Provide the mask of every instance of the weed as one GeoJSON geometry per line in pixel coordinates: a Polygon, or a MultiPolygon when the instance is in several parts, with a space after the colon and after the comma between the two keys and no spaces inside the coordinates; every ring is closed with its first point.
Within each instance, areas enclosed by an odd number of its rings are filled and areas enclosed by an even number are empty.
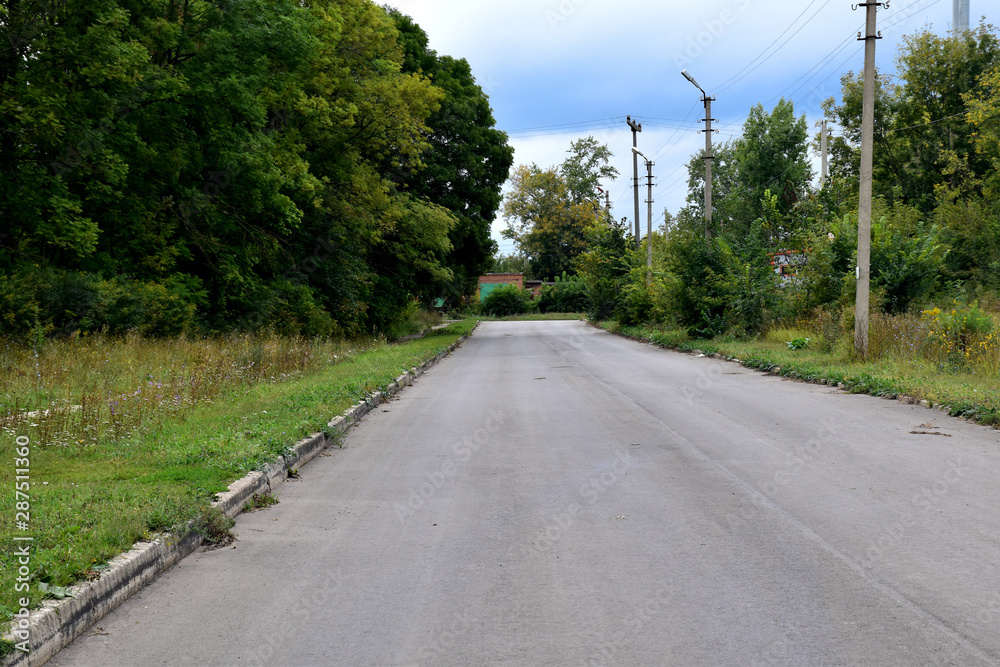
{"type": "Polygon", "coordinates": [[[235,524],[234,520],[228,517],[215,507],[207,507],[192,527],[194,531],[201,535],[210,549],[216,549],[226,546],[236,540],[236,536],[231,530],[235,524]]]}
{"type": "Polygon", "coordinates": [[[251,512],[267,508],[280,502],[278,498],[269,493],[254,493],[249,501],[245,503],[242,509],[243,512],[251,512]]]}
{"type": "Polygon", "coordinates": [[[942,311],[938,308],[923,312],[922,320],[928,325],[927,356],[940,364],[943,370],[958,371],[966,370],[977,374],[996,375],[1000,369],[1000,338],[993,318],[979,309],[976,304],[965,307],[957,307],[949,311],[942,311]]]}
{"type": "Polygon", "coordinates": [[[810,337],[801,337],[785,342],[785,344],[789,350],[798,350],[803,349],[809,346],[810,341],[810,337]]]}

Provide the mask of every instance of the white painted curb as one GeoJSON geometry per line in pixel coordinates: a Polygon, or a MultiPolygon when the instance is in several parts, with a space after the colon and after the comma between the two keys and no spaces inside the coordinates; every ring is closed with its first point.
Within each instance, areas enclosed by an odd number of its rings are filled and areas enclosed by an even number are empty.
{"type": "MultiPolygon", "coordinates": [[[[18,651],[2,660],[2,667],[39,667],[134,594],[153,581],[164,571],[191,553],[202,544],[203,537],[194,531],[181,535],[165,535],[151,541],[136,543],[131,550],[113,559],[98,580],[70,587],[73,596],[58,600],[48,600],[30,614],[29,640],[30,654],[18,651]]],[[[294,453],[267,465],[263,471],[255,471],[229,485],[228,490],[218,496],[213,505],[230,518],[238,517],[244,505],[254,494],[273,492],[287,479],[290,470],[296,469],[309,462],[333,441],[332,433],[343,434],[375,407],[400,391],[462,344],[469,336],[463,336],[442,353],[397,378],[384,392],[376,392],[329,421],[327,431],[313,434],[299,441],[291,448],[294,453]]],[[[18,643],[12,633],[17,627],[15,619],[4,638],[18,643]]]]}

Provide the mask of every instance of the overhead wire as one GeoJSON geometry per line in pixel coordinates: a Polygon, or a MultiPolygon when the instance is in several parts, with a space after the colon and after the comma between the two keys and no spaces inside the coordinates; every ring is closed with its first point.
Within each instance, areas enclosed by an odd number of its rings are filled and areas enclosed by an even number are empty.
{"type": "Polygon", "coordinates": [[[717,92],[723,92],[730,88],[755,70],[780,51],[782,47],[792,39],[821,12],[830,1],[826,0],[815,12],[772,52],[764,57],[767,53],[799,20],[813,6],[817,0],[812,0],[783,32],[751,62],[716,88],[717,92]]]}
{"type": "MultiPolygon", "coordinates": [[[[755,58],[735,74],[722,83],[717,90],[722,92],[734,86],[774,56],[820,14],[830,1],[823,2],[800,26],[795,27],[818,0],[812,0],[788,26],[755,58]],[[783,37],[794,27],[794,32],[781,42],[783,37]]],[[[603,130],[615,128],[623,117],[617,116],[593,120],[520,128],[507,131],[509,136],[521,138],[573,133],[591,129],[603,130]]],[[[823,73],[826,67],[855,41],[853,35],[846,39],[765,104],[769,106],[776,98],[787,95],[790,100],[823,73]]],[[[681,121],[671,118],[645,117],[647,126],[674,130],[663,145],[653,153],[653,159],[662,155],[668,145],[672,148],[680,139],[674,140],[683,129],[692,129],[688,121],[697,101],[681,121]]],[[[883,25],[882,30],[888,30],[938,4],[942,0],[932,0],[929,4],[921,5],[926,0],[918,0],[885,17],[893,22],[883,25]]],[[[653,193],[654,198],[672,193],[685,184],[686,177],[673,180],[673,175],[685,167],[687,163],[682,163],[666,175],[664,179],[673,181],[653,193]]],[[[720,131],[720,138],[736,136],[750,114],[746,114],[739,119],[718,124],[715,130],[720,131]]],[[[802,96],[806,98],[823,85],[830,77],[839,72],[856,54],[852,53],[802,96]]],[[[631,192],[633,185],[628,183],[614,202],[619,203],[631,192]]],[[[924,124],[928,125],[967,113],[959,114],[924,124]]],[[[901,131],[913,128],[899,128],[891,131],[901,131]]]]}

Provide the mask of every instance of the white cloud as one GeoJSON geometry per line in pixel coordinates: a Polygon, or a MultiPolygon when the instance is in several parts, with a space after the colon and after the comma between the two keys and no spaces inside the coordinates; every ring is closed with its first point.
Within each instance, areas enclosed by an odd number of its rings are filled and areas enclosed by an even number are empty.
{"type": "MultiPolygon", "coordinates": [[[[611,189],[615,216],[632,218],[630,133],[623,120],[627,113],[645,120],[638,144],[655,162],[654,215],[661,216],[664,206],[677,213],[686,195],[686,163],[705,141],[696,131],[703,114],[698,92],[678,72],[687,67],[716,100],[712,110],[724,131],[714,137],[718,142],[738,133],[749,108],[760,101],[769,111],[781,95],[793,99],[798,113],[806,113],[811,133],[823,99],[840,94],[839,75],[860,68],[862,44],[854,36],[864,21],[863,11],[851,11],[850,2],[817,0],[707,0],[699,2],[613,2],[609,0],[388,0],[391,4],[410,16],[428,33],[431,47],[440,53],[468,59],[479,82],[489,93],[499,128],[507,131],[599,119],[617,119],[577,133],[534,136],[511,132],[516,164],[535,162],[544,168],[561,163],[572,140],[591,134],[611,147],[621,176],[611,189]],[[691,110],[683,130],[655,125],[675,125],[691,110]]],[[[914,0],[879,10],[879,26],[885,38],[877,44],[879,67],[890,70],[901,38],[931,23],[939,34],[950,28],[951,4],[935,0],[914,0]]],[[[1000,8],[973,0],[973,17],[985,12],[996,24],[1000,8]]],[[[494,223],[495,239],[504,224],[494,223]]],[[[645,229],[645,203],[640,212],[645,229]]]]}

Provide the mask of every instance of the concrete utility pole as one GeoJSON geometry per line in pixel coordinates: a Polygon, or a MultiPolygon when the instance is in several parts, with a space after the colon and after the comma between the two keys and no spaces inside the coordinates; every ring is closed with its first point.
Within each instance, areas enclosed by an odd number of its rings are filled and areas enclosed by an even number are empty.
{"type": "Polygon", "coordinates": [[[859,33],[858,40],[865,40],[865,56],[862,131],[859,206],[855,324],[855,349],[863,358],[867,358],[869,337],[869,309],[871,228],[873,159],[873,142],[876,40],[882,37],[876,30],[877,8],[883,4],[888,8],[889,2],[868,2],[857,5],[866,8],[866,31],[863,39],[859,33]]]}
{"type": "MultiPolygon", "coordinates": [[[[633,180],[634,190],[634,223],[636,248],[640,248],[640,232],[639,209],[638,178],[638,157],[633,153],[633,168],[634,176],[633,180]]],[[[637,123],[627,116],[627,123],[630,127],[632,131],[633,143],[633,150],[637,148],[637,133],[642,131],[641,123],[637,123]]]]}
{"type": "Polygon", "coordinates": [[[715,96],[709,97],[690,73],[685,69],[681,74],[701,91],[705,110],[705,129],[700,131],[704,131],[706,136],[705,161],[705,235],[706,239],[711,237],[712,204],[712,163],[714,159],[711,138],[713,130],[712,123],[711,103],[715,100],[715,96]]]}
{"type": "Polygon", "coordinates": [[[970,25],[970,0],[953,0],[953,34],[955,38],[961,37],[965,32],[969,30],[970,25]]]}
{"type": "Polygon", "coordinates": [[[652,206],[653,202],[652,193],[652,168],[654,163],[650,160],[636,148],[632,148],[635,157],[643,157],[647,171],[647,235],[646,239],[647,247],[647,285],[651,286],[652,264],[652,206]]]}
{"type": "Polygon", "coordinates": [[[821,123],[821,188],[825,188],[828,178],[828,121],[824,119],[821,123]]]}

